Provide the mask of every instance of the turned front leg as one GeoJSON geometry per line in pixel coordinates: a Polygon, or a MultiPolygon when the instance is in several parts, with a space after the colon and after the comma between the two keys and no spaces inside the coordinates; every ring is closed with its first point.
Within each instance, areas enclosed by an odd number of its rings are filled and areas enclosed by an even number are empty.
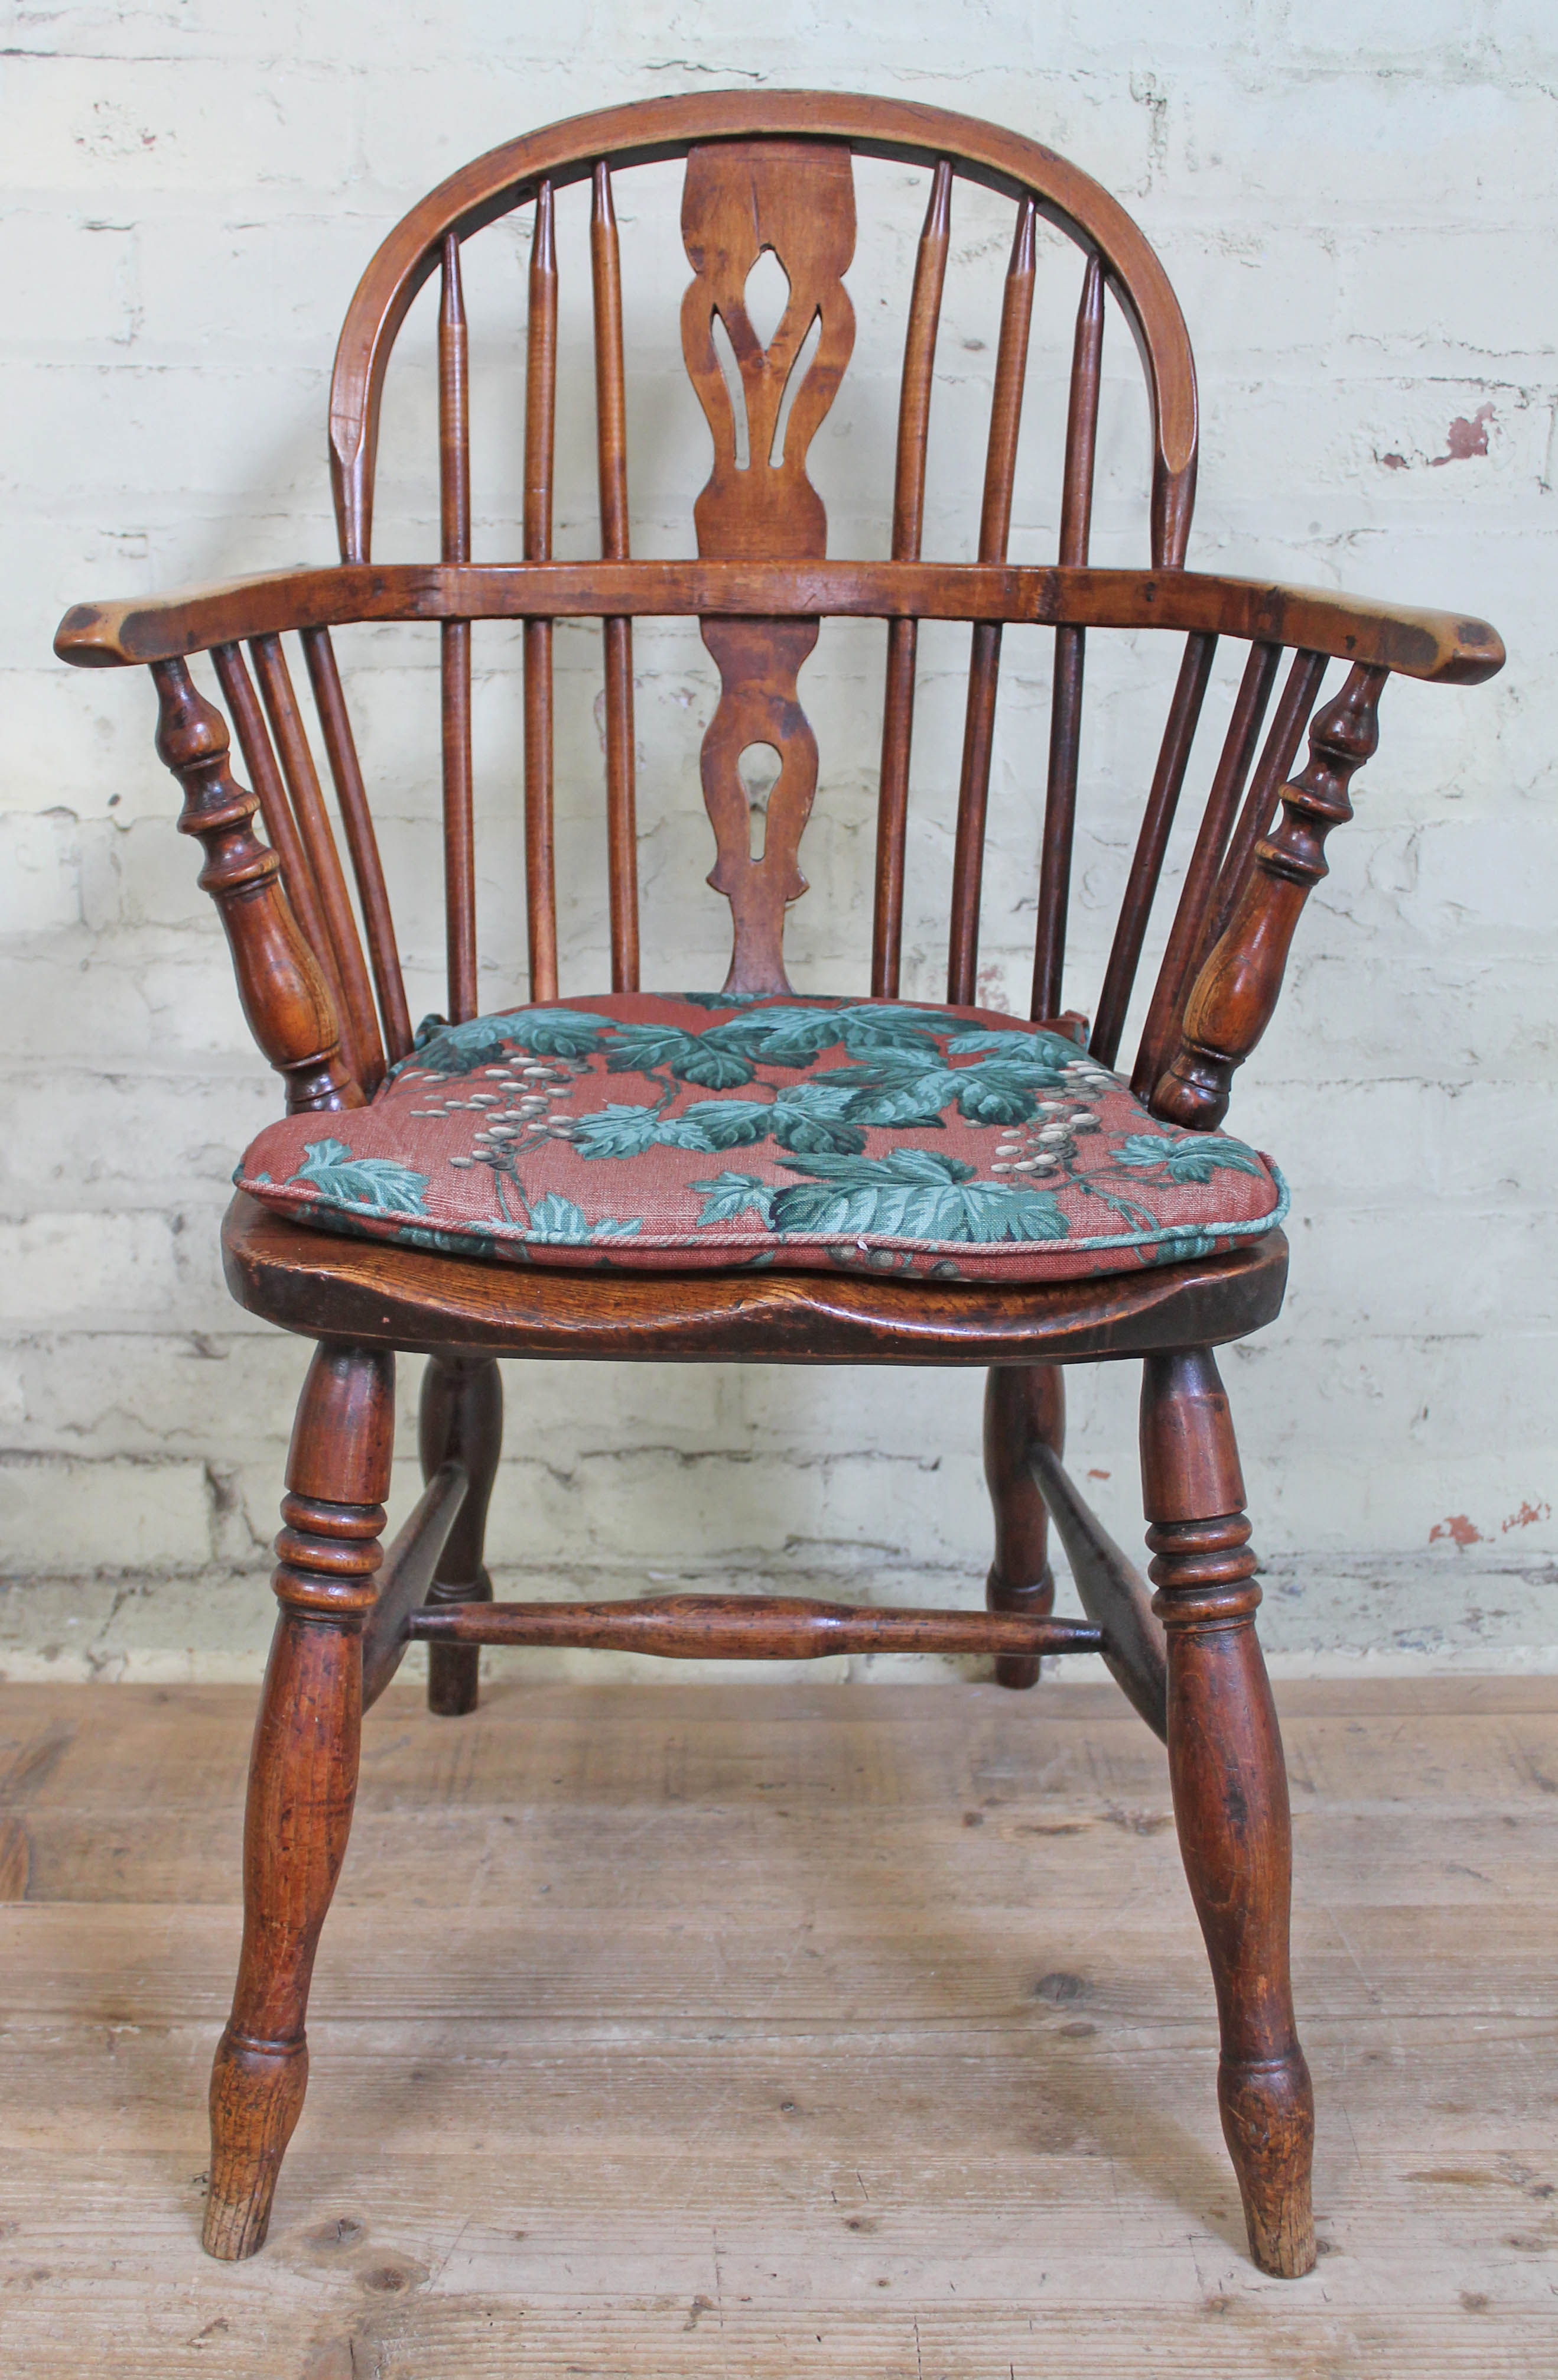
{"type": "MultiPolygon", "coordinates": [[[[465,1465],[469,1482],[465,1500],[442,1552],[427,1599],[431,1604],[491,1601],[493,1589],[482,1558],[488,1509],[501,1449],[503,1409],[500,1365],[492,1358],[434,1355],[429,1361],[423,1379],[419,1416],[419,1452],[424,1477],[429,1480],[443,1463],[453,1461],[465,1465]]],[[[479,1646],[430,1645],[427,1704],[435,1715],[460,1716],[476,1708],[478,1692],[479,1646]]]]}
{"type": "Polygon", "coordinates": [[[1286,1779],[1277,1719],[1252,1617],[1259,1601],[1240,1468],[1226,1400],[1210,1351],[1199,1350],[1146,1359],[1141,1410],[1141,1458],[1155,1609],[1165,1625],[1168,1652],[1168,1752],[1175,1812],[1186,1872],[1211,1960],[1220,2025],[1219,2100],[1225,2136],[1239,2183],[1252,2257],[1262,2269],[1284,2277],[1306,2274],[1316,2261],[1310,2189],[1313,2134],[1313,2089],[1296,2030],[1289,1973],[1291,1841],[1286,1779]]]}
{"type": "MultiPolygon", "coordinates": [[[[1049,1515],[1045,1500],[1033,1480],[1028,1458],[1033,1444],[1044,1444],[1061,1455],[1065,1438],[1064,1374],[1058,1366],[1029,1366],[992,1368],[987,1375],[984,1419],[984,1463],[995,1519],[995,1552],[985,1588],[986,1609],[1047,1616],[1053,1609],[1056,1585],[1047,1555],[1049,1515]]],[[[1038,1682],[1040,1664],[1036,1658],[1002,1655],[996,1661],[996,1682],[1016,1690],[1032,1687],[1038,1682]]]]}
{"type": "Polygon", "coordinates": [[[357,1779],[362,1691],[361,1627],[374,1599],[393,1440],[393,1356],[380,1352],[321,1345],[313,1358],[293,1433],[274,1583],[280,1607],[252,1751],[245,1828],[244,1934],[231,2018],[218,2047],[211,2084],[211,2165],[203,2243],[211,2255],[234,2260],[253,2254],[264,2241],[280,2164],[302,2107],[308,2072],[305,2013],[316,1948],[345,1850],[357,1779]]]}

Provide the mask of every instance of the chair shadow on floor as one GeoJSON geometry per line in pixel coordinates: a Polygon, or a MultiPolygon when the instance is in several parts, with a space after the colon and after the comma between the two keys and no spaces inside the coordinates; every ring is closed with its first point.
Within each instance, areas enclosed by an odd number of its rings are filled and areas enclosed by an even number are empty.
{"type": "MultiPolygon", "coordinates": [[[[1141,1758],[1123,1763],[1128,1775],[1141,1770],[1129,1808],[1073,1779],[1057,1791],[1044,1785],[1045,1770],[1069,1767],[1069,1754],[1081,1748],[1077,1725],[1028,1705],[1021,1712],[1020,1773],[1001,1796],[948,1793],[943,1761],[939,1783],[912,1723],[912,1703],[924,1689],[856,1685],[838,1726],[807,1724],[791,1748],[778,1748],[774,1761],[755,1761],[748,1730],[736,1741],[698,1744],[696,1720],[689,1727],[685,1692],[668,1687],[666,1694],[666,1742],[685,1739],[680,1788],[646,1805],[643,1770],[622,1772],[608,1753],[604,1773],[571,1779],[565,1794],[531,1803],[562,1825],[507,1828],[496,1862],[486,1858],[477,1811],[464,1801],[457,1815],[474,1896],[461,1909],[479,1907],[489,1920],[506,1894],[533,1907],[537,1888],[568,1884],[566,1872],[546,1872],[582,1803],[592,1811],[587,1833],[598,1857],[610,1860],[613,1835],[624,1825],[638,1844],[621,1906],[650,1908],[647,1878],[653,1874],[653,1905],[690,1920],[700,1939],[707,1939],[710,1839],[724,1833],[738,1846],[728,1865],[729,1900],[715,1928],[714,1949],[753,1923],[743,1864],[762,1872],[763,1931],[770,1933],[777,1951],[766,2009],[760,1982],[734,1980],[729,2002],[701,1981],[695,1987],[697,2006],[673,2023],[680,2036],[700,2025],[751,2024],[767,2012],[776,2017],[803,1938],[838,1971],[851,1961],[856,1973],[839,1981],[838,2016],[812,2012],[815,1990],[807,1993],[806,2028],[812,2034],[858,2029],[865,1993],[885,2010],[909,2008],[912,2014],[883,2017],[884,2027],[935,2031],[966,2073],[967,2054],[997,2024],[1003,2035],[998,2141],[988,2136],[992,2109],[975,2091],[960,2146],[970,2155],[1102,2155],[1129,2173],[1142,2191],[1171,2193],[1187,2216],[1237,2255],[1243,2246],[1238,2200],[1223,2157],[1154,2101],[1155,2082],[1125,2073],[1105,2054],[1111,2028],[1153,2022],[1149,2011],[1164,1992],[1164,1969],[1132,1961],[1129,1944],[1114,1958],[1117,1975],[1139,1980],[1142,2018],[1110,2016],[1108,1983],[1101,1997],[1082,1945],[1106,1939],[1106,1923],[1117,1923],[1127,1898],[1142,1898],[1155,1924],[1182,1932],[1181,1952],[1197,2002],[1190,2026],[1179,2015],[1171,2022],[1178,2039],[1158,2061],[1164,2093],[1183,2097],[1187,2052],[1200,2064],[1215,2047],[1215,2013],[1210,1989],[1201,1990],[1201,1943],[1180,1869],[1162,1755],[1142,1728],[1141,1758]],[[872,1730],[890,1763],[890,1792],[862,1796],[872,1807],[849,1803],[844,1779],[857,1748],[850,1742],[857,1694],[865,1706],[883,1694],[912,1702],[909,1723],[872,1730]],[[1039,1844],[1052,1838],[1060,1855],[1051,1875],[1066,1888],[1073,1913],[1049,1930],[1041,1915],[1049,1873],[1034,1877],[1032,1895],[1021,1889],[1024,1873],[1033,1876],[1039,1844]],[[969,1883],[970,1858],[989,1864],[994,1840],[1010,1877],[1001,1885],[1014,1921],[1005,1929],[969,1883]],[[1096,1925],[1078,1926],[1074,1897],[1090,1873],[1099,1900],[1096,1925]],[[979,1979],[1008,1974],[1020,1963],[1010,1995],[979,1988],[979,1979]],[[885,1857],[876,1815],[900,1836],[898,1848],[885,1857]],[[815,1760],[822,1735],[823,1775],[797,1776],[798,1764],[815,1760]],[[1120,1872],[1116,1845],[1139,1873],[1120,1872]],[[651,1856],[645,1858],[645,1830],[653,1834],[651,1856]],[[1037,1919],[1023,1913],[1032,1902],[1041,1912],[1037,1919]],[[1139,1875],[1141,1861],[1151,1863],[1152,1875],[1139,1875]],[[1096,1846],[1105,1846],[1102,1880],[1096,1846]],[[857,1946],[866,1937],[863,1970],[857,1946]]],[[[515,1905],[510,1949],[489,1936],[489,1957],[507,1979],[516,2029],[514,2052],[486,2075],[494,2094],[524,2095],[532,2124],[537,2076],[525,2056],[526,2019],[567,2007],[584,2026],[635,2024],[651,2034],[656,2018],[626,2018],[622,2000],[621,1941],[593,1898],[579,1909],[578,1947],[547,1977],[544,2009],[527,2005],[525,1913],[515,1905]],[[592,1941],[600,1946],[608,1964],[587,1952],[592,1941]]],[[[338,1926],[322,1943],[315,1998],[316,2023],[339,2023],[352,2003],[350,1928],[338,1924],[356,1897],[374,1850],[376,1788],[370,1722],[358,1808],[356,1849],[349,1853],[337,1902],[338,1926]]],[[[514,1721],[538,1693],[565,1693],[580,1740],[602,1739],[601,1700],[642,1689],[537,1688],[502,1678],[485,1685],[480,1707],[461,1728],[513,1736],[517,1758],[512,1791],[504,1792],[505,1816],[537,1789],[524,1774],[529,1757],[514,1721]]],[[[437,2027],[411,2069],[396,2058],[375,2059],[371,2071],[374,2119],[384,2155],[426,2145],[429,2092],[437,2093],[437,2027]]],[[[701,2110],[694,2097],[677,2100],[681,2119],[658,2180],[662,2194],[730,2115],[730,2092],[710,2086],[710,2106],[701,2110]]],[[[462,1910],[451,1906],[429,1943],[425,1993],[406,1976],[410,1998],[458,2021],[459,1989],[447,1954],[460,1930],[462,1910]]],[[[857,2117],[846,2101],[828,2119],[835,2132],[855,2131],[854,2157],[884,2125],[881,2062],[855,2059],[863,2098],[857,2117]]],[[[759,1734],[769,1733],[774,1689],[737,1685],[728,1690],[726,1727],[752,1699],[759,1734]]],[[[441,1727],[419,1713],[383,1712],[388,1752],[415,1742],[417,1730],[441,1727]]],[[[317,2124],[327,2138],[332,2095],[343,2088],[339,2073],[332,2085],[323,2064],[301,2143],[317,2124]]],[[[547,2069],[542,2091],[577,2120],[578,2109],[552,2050],[536,2057],[547,2069]]],[[[971,1721],[971,1734],[999,1729],[1006,1704],[989,1688],[990,1704],[971,1721]]],[[[461,1743],[459,1767],[467,1779],[488,1768],[477,1747],[461,1743]]],[[[942,2101],[942,2119],[950,2112],[949,2145],[958,2133],[955,2091],[942,2101]]],[[[765,2046],[755,2061],[770,2071],[784,2057],[765,2046]]],[[[566,1916],[568,1902],[551,1900],[551,1923],[566,1916]]],[[[386,1789],[398,1809],[407,1804],[405,1787],[386,1789]]],[[[1001,1729],[1003,1763],[1009,1768],[1011,1738],[1001,1729]]],[[[282,2226],[299,2217],[283,2200],[282,2226]]],[[[696,2095],[696,2059],[686,2086],[696,2095]]],[[[851,2060],[839,2065],[847,2089],[851,2060]]],[[[1121,1717],[1137,1723],[1122,1701],[1121,1717]]]]}

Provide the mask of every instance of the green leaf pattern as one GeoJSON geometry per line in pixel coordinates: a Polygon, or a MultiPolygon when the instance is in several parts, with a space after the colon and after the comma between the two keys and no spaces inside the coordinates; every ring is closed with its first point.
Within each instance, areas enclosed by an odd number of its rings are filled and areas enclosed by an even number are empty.
{"type": "Polygon", "coordinates": [[[332,1138],[305,1145],[305,1161],[292,1179],[307,1182],[327,1201],[346,1209],[379,1214],[415,1216],[424,1211],[429,1178],[405,1166],[384,1158],[356,1158],[347,1146],[332,1138]]]}
{"type": "Polygon", "coordinates": [[[777,1191],[771,1209],[772,1227],[778,1233],[809,1237],[853,1236],[972,1244],[1062,1238],[1069,1228],[1052,1192],[976,1178],[973,1165],[936,1153],[902,1148],[880,1158],[816,1159],[803,1167],[786,1160],[787,1170],[810,1174],[811,1182],[777,1191]]]}
{"type": "Polygon", "coordinates": [[[1208,1183],[1220,1169],[1258,1175],[1262,1169],[1252,1151],[1221,1135],[1178,1138],[1163,1134],[1136,1134],[1129,1135],[1116,1150],[1115,1163],[1140,1172],[1160,1168],[1163,1179],[1176,1185],[1208,1183]]]}
{"type": "Polygon", "coordinates": [[[622,1220],[611,1218],[600,1218],[593,1226],[578,1205],[553,1192],[539,1199],[531,1209],[531,1238],[543,1244],[586,1245],[595,1240],[631,1236],[640,1229],[640,1220],[622,1220]]]}
{"type": "Polygon", "coordinates": [[[465,1108],[478,1119],[445,1161],[491,1172],[499,1214],[434,1229],[427,1207],[429,1177],[385,1156],[359,1156],[336,1137],[310,1141],[290,1183],[311,1193],[312,1220],[382,1232],[452,1253],[484,1253],[503,1243],[595,1250],[641,1234],[643,1215],[595,1217],[559,1190],[526,1196],[537,1156],[563,1143],[576,1160],[632,1166],[659,1149],[718,1156],[770,1143],[786,1180],[730,1169],[697,1179],[694,1232],[745,1237],[755,1225],[779,1240],[831,1243],[843,1261],[900,1262],[882,1242],[953,1251],[1080,1238],[1057,1195],[1065,1188],[1099,1203],[1108,1220],[1095,1238],[1081,1222],[1081,1246],[1136,1245],[1145,1262],[1177,1262],[1226,1244],[1219,1231],[1268,1228],[1277,1215],[1234,1227],[1163,1221],[1142,1196],[1209,1183],[1220,1172],[1262,1176],[1253,1151],[1226,1136],[1138,1129],[1107,1148],[1084,1147],[1098,1101],[1122,1086],[1069,1039],[1036,1027],[962,1025],[943,1011],[909,1005],[684,994],[678,1005],[722,1013],[707,1026],[550,1005],[455,1024],[429,1017],[390,1079],[415,1116],[445,1117],[465,1108]],[[992,1136],[981,1164],[912,1142],[868,1154],[867,1132],[939,1135],[952,1118],[992,1136]],[[656,1096],[574,1111],[574,1084],[601,1069],[610,1076],[634,1076],[656,1096]]]}

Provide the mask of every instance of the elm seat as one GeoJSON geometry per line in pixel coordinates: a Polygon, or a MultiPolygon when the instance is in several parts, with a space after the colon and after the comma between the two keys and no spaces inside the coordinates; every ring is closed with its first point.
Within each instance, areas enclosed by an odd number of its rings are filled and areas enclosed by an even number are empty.
{"type": "Polygon", "coordinates": [[[294,1115],[260,1134],[234,1176],[239,1189],[295,1220],[444,1253],[576,1268],[583,1260],[633,1269],[866,1268],[948,1280],[1041,1282],[1220,1254],[1280,1224],[1288,1200],[1281,1179],[1261,1156],[1229,1136],[1191,1132],[1154,1120],[1124,1082],[1062,1033],[976,1009],[788,996],[635,993],[532,1005],[453,1026],[432,1019],[368,1106],[333,1116],[294,1115]]]}

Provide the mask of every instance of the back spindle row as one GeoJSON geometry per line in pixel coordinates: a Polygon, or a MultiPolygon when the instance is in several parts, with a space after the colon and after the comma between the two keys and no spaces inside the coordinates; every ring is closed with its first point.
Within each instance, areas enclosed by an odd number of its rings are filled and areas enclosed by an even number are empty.
{"type": "MultiPolygon", "coordinates": [[[[328,630],[306,630],[301,638],[358,892],[369,953],[366,960],[279,638],[251,641],[260,700],[236,644],[216,649],[215,664],[295,911],[339,1008],[346,1062],[368,1093],[412,1044],[409,1018],[381,866],[328,630]]],[[[1147,1098],[1172,1053],[1188,987],[1227,922],[1318,698],[1324,661],[1310,652],[1296,655],[1257,767],[1254,757],[1282,658],[1276,645],[1256,643],[1249,656],[1154,988],[1132,1081],[1147,1098]]],[[[1105,1064],[1114,1064],[1216,650],[1215,637],[1188,638],[1096,1009],[1090,1047],[1105,1064]]],[[[1046,790],[1042,832],[1032,1014],[1059,1015],[1078,789],[1086,631],[1064,623],[1056,628],[1046,790]]],[[[471,622],[441,623],[441,712],[448,1013],[457,1022],[478,1009],[472,754],[471,622]]],[[[931,390],[949,245],[953,166],[936,164],[915,263],[902,370],[893,504],[892,558],[917,562],[922,552],[931,390]]],[[[531,998],[557,998],[552,620],[533,617],[523,624],[525,842],[531,998]]],[[[998,621],[972,625],[949,924],[948,1000],[975,1001],[984,852],[1002,636],[998,621]]],[[[609,562],[630,559],[621,252],[610,170],[594,168],[590,231],[601,550],[609,562]]],[[[871,983],[875,997],[899,996],[908,795],[915,696],[917,623],[888,623],[871,983]]],[[[537,189],[528,292],[523,549],[526,562],[552,558],[559,288],[552,185],[537,189]]],[[[639,986],[632,621],[603,621],[607,817],[612,990],[639,986]]],[[[1021,200],[1001,309],[978,541],[982,564],[1007,560],[1034,288],[1037,208],[1021,200]]],[[[441,559],[450,566],[471,561],[469,366],[458,237],[442,239],[439,337],[441,559]]],[[[1105,301],[1104,264],[1088,254],[1075,327],[1057,557],[1064,568],[1087,565],[1097,443],[1105,301]]],[[[1153,554],[1153,567],[1177,567],[1183,555],[1153,554]]]]}

